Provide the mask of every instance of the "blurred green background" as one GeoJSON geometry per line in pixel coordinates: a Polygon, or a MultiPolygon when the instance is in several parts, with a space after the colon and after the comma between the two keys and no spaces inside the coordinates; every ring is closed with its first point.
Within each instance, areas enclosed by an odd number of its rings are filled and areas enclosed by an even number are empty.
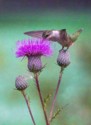
{"type": "MultiPolygon", "coordinates": [[[[0,14],[0,125],[33,125],[31,120],[25,103],[23,97],[19,91],[15,90],[15,78],[19,75],[23,75],[27,76],[29,84],[29,87],[26,92],[29,97],[30,97],[31,107],[37,125],[44,125],[44,118],[41,107],[35,84],[33,79],[28,79],[30,78],[29,73],[27,69],[27,59],[22,60],[15,57],[15,52],[16,42],[19,40],[31,38],[23,34],[26,31],[36,30],[49,29],[59,29],[66,28],[68,33],[70,34],[74,33],[77,29],[83,28],[84,30],[76,42],[69,50],[70,51],[71,63],[65,70],[63,76],[62,83],[58,94],[55,112],[59,107],[63,109],[57,118],[53,120],[52,125],[91,125],[91,10],[86,10],[80,11],[67,9],[69,10],[53,9],[46,9],[46,11],[39,10],[34,10],[29,11],[7,12],[0,14]]],[[[43,64],[47,63],[46,67],[40,75],[39,80],[40,78],[40,85],[43,97],[47,97],[48,93],[53,93],[55,89],[58,79],[60,68],[57,66],[56,61],[59,49],[60,49],[60,45],[56,43],[53,43],[52,47],[54,51],[53,56],[49,58],[42,58],[43,64]]],[[[52,97],[48,104],[47,109],[47,113],[49,113],[50,105],[51,105],[52,97]]]]}

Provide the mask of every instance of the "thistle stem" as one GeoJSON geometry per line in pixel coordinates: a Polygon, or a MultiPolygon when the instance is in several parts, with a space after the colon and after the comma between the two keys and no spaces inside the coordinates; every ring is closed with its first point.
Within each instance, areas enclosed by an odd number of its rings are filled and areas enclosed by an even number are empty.
{"type": "Polygon", "coordinates": [[[62,75],[64,69],[65,68],[61,67],[61,71],[60,71],[58,83],[56,89],[53,100],[50,112],[49,117],[49,122],[51,122],[53,114],[55,104],[57,95],[58,93],[59,88],[61,83],[62,75]]]}
{"type": "Polygon", "coordinates": [[[27,105],[29,112],[30,115],[32,120],[33,124],[36,125],[34,118],[32,114],[32,112],[30,108],[29,102],[24,91],[21,91],[21,92],[23,95],[27,105]]]}
{"type": "Polygon", "coordinates": [[[35,79],[36,84],[39,96],[42,107],[43,110],[46,123],[46,125],[50,125],[48,122],[48,120],[45,108],[44,109],[44,104],[41,93],[39,83],[38,76],[37,72],[34,77],[35,79]]]}

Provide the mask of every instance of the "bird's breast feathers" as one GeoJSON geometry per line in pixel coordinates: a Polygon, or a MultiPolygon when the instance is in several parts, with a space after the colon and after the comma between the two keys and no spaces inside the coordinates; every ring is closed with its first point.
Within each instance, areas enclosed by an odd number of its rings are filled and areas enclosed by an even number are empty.
{"type": "Polygon", "coordinates": [[[52,33],[54,37],[59,38],[60,36],[60,35],[59,31],[55,30],[53,30],[52,33]]]}

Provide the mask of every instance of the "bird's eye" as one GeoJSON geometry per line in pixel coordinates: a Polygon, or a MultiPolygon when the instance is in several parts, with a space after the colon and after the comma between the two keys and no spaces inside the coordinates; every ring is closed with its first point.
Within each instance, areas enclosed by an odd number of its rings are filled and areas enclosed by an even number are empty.
{"type": "Polygon", "coordinates": [[[46,34],[45,37],[48,37],[50,35],[46,34]]]}
{"type": "Polygon", "coordinates": [[[43,38],[47,38],[49,35],[50,34],[45,34],[45,32],[42,36],[43,38]]]}

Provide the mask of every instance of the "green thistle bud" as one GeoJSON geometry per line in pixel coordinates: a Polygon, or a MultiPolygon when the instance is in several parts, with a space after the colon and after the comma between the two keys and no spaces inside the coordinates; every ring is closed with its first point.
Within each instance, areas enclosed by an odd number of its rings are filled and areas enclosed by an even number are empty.
{"type": "Polygon", "coordinates": [[[24,77],[22,76],[18,76],[15,81],[15,85],[18,91],[19,90],[21,91],[24,90],[28,87],[27,84],[27,83],[24,77]]]}
{"type": "Polygon", "coordinates": [[[60,66],[65,68],[66,67],[70,64],[70,59],[69,55],[70,57],[68,50],[62,50],[58,52],[60,53],[59,54],[57,60],[57,64],[60,66]]]}
{"type": "Polygon", "coordinates": [[[28,68],[30,72],[32,72],[36,73],[42,70],[43,66],[42,65],[41,56],[32,56],[28,57],[28,68]]]}

